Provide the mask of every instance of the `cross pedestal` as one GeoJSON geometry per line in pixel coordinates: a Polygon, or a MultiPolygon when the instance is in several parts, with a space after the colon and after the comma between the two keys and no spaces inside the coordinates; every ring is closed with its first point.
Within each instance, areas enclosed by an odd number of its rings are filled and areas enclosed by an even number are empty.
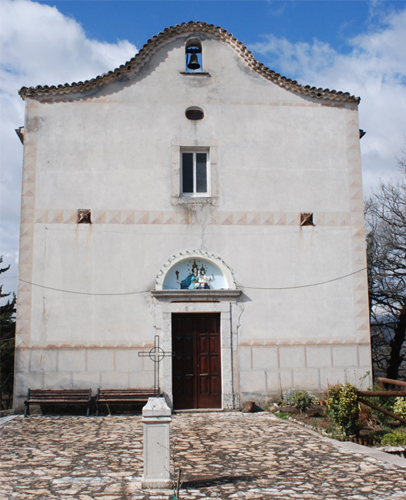
{"type": "Polygon", "coordinates": [[[170,449],[169,428],[171,420],[171,410],[166,403],[164,398],[149,398],[148,403],[142,408],[142,414],[144,441],[143,447],[144,463],[144,472],[141,484],[142,488],[168,488],[172,487],[172,477],[170,471],[170,449]]]}

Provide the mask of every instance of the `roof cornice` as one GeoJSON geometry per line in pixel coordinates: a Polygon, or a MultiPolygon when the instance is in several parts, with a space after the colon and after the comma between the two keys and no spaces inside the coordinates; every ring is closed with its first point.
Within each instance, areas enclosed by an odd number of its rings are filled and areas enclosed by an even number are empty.
{"type": "Polygon", "coordinates": [[[201,22],[189,22],[167,28],[156,36],[152,37],[132,59],[114,70],[90,80],[62,84],[55,86],[23,87],[18,91],[23,100],[27,98],[40,98],[52,96],[81,93],[91,91],[129,75],[140,71],[156,51],[169,40],[184,35],[197,33],[208,35],[230,45],[250,68],[266,79],[279,86],[296,94],[325,101],[330,101],[339,103],[348,102],[359,103],[360,99],[346,92],[300,85],[297,81],[289,79],[271,70],[255,59],[251,51],[231,34],[220,27],[201,22]]]}

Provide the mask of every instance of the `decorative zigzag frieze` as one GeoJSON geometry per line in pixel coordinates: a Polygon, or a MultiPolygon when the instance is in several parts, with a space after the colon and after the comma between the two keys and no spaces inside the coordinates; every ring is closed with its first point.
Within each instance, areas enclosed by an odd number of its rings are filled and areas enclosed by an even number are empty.
{"type": "MultiPolygon", "coordinates": [[[[190,225],[195,223],[192,217],[185,217],[184,211],[168,211],[104,210],[92,210],[92,224],[98,224],[169,225],[190,225]]],[[[300,212],[232,212],[212,211],[209,221],[209,225],[235,225],[258,226],[300,226],[300,212]]],[[[355,217],[352,212],[319,212],[314,214],[314,219],[315,226],[342,226],[355,227],[361,231],[360,236],[363,236],[363,217],[355,217]]],[[[77,224],[77,210],[51,210],[35,209],[34,223],[61,224],[77,224]]],[[[197,220],[195,224],[201,224],[197,220]]],[[[357,208],[360,206],[358,201],[357,208]]]]}

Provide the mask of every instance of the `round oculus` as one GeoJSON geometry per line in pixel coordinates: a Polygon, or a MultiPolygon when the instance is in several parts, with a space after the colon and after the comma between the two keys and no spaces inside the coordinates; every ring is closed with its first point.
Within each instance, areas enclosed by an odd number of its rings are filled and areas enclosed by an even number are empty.
{"type": "Polygon", "coordinates": [[[202,109],[194,107],[192,108],[188,108],[185,113],[187,119],[192,120],[200,120],[204,118],[204,114],[202,109]]]}

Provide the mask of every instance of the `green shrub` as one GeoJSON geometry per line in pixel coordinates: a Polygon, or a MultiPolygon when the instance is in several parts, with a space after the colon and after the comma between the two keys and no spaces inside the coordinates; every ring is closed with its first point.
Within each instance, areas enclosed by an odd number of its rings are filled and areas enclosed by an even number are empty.
{"type": "Polygon", "coordinates": [[[309,392],[310,391],[303,390],[299,390],[294,392],[291,396],[291,400],[292,404],[302,412],[304,411],[316,403],[317,400],[314,395],[309,392]]]}
{"type": "Polygon", "coordinates": [[[406,445],[406,431],[399,429],[398,429],[389,433],[382,437],[381,442],[382,445],[386,445],[397,446],[406,445]]]}
{"type": "MultiPolygon", "coordinates": [[[[394,408],[395,398],[393,397],[386,398],[382,397],[374,397],[372,398],[368,398],[368,401],[390,412],[395,413],[394,408]]],[[[371,411],[374,417],[375,422],[379,425],[389,425],[394,420],[389,416],[373,408],[371,411]]],[[[374,390],[380,390],[382,389],[374,388],[374,390]]]]}
{"type": "Polygon", "coordinates": [[[284,404],[293,406],[297,407],[300,411],[304,411],[313,405],[318,403],[318,399],[310,392],[305,390],[297,390],[291,389],[283,392],[283,400],[284,404]]]}
{"type": "MultiPolygon", "coordinates": [[[[372,398],[368,398],[368,401],[390,412],[395,413],[394,410],[395,397],[374,397],[372,398]]],[[[374,421],[379,425],[387,426],[394,421],[391,417],[373,408],[371,411],[373,415],[374,421]]],[[[373,391],[379,391],[386,392],[380,385],[375,383],[373,387],[373,391]]]]}
{"type": "Polygon", "coordinates": [[[406,419],[406,397],[397,397],[393,406],[394,413],[399,416],[406,419]]]}
{"type": "Polygon", "coordinates": [[[282,396],[283,402],[287,405],[293,405],[292,399],[292,395],[296,392],[294,389],[291,389],[284,391],[282,396]]]}
{"type": "Polygon", "coordinates": [[[340,430],[346,435],[352,435],[357,433],[360,425],[359,418],[359,409],[357,397],[357,388],[351,384],[340,385],[342,384],[337,384],[328,388],[328,397],[327,402],[328,414],[337,425],[340,430]]]}
{"type": "Polygon", "coordinates": [[[340,393],[343,386],[341,384],[337,384],[332,386],[328,386],[328,390],[326,396],[327,411],[329,415],[335,423],[340,413],[340,408],[339,404],[340,400],[340,393]]]}

